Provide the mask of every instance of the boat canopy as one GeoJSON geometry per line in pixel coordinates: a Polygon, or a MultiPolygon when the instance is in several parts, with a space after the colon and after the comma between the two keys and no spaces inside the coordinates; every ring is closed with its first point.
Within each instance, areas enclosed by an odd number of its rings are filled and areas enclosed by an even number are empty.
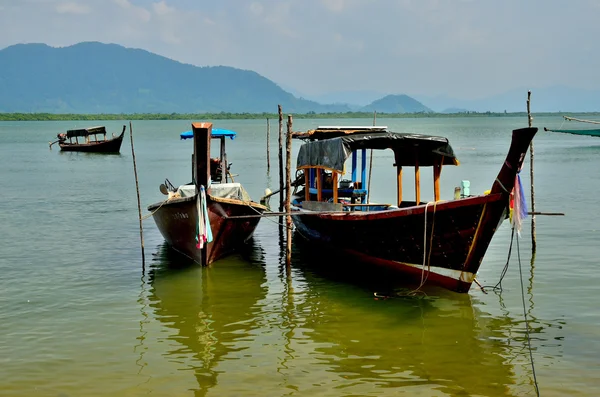
{"type": "Polygon", "coordinates": [[[93,127],[82,129],[67,130],[66,135],[67,138],[80,137],[85,137],[90,135],[101,134],[106,134],[106,130],[104,126],[96,126],[98,127],[93,127]]]}
{"type": "MultiPolygon", "coordinates": [[[[236,132],[230,130],[214,128],[212,130],[211,137],[213,138],[228,137],[232,139],[232,140],[237,136],[236,132]]],[[[191,131],[186,131],[181,133],[180,135],[180,139],[182,140],[189,139],[193,138],[193,131],[189,130],[191,131]]]]}
{"type": "Polygon", "coordinates": [[[545,131],[553,132],[566,133],[573,134],[577,135],[592,136],[600,137],[600,129],[579,129],[575,130],[569,129],[552,129],[544,128],[545,131]]]}
{"type": "Polygon", "coordinates": [[[441,161],[441,165],[458,165],[459,163],[446,137],[404,133],[384,132],[371,132],[340,136],[334,138],[311,141],[301,145],[297,160],[297,168],[323,168],[343,173],[345,161],[351,156],[352,152],[361,149],[393,149],[397,166],[432,166],[441,161]]]}

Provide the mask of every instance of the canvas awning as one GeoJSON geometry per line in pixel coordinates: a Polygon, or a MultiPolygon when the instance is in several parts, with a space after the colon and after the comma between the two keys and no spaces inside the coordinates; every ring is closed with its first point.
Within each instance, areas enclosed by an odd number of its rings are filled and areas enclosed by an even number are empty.
{"type": "Polygon", "coordinates": [[[452,148],[445,137],[414,134],[387,132],[377,132],[342,136],[334,138],[308,142],[301,146],[297,159],[297,169],[316,167],[328,169],[339,172],[343,172],[345,162],[351,155],[353,151],[360,149],[390,149],[394,151],[396,164],[402,166],[433,166],[435,162],[441,159],[443,165],[459,165],[452,148]]]}
{"type": "Polygon", "coordinates": [[[96,127],[92,127],[83,129],[68,130],[66,133],[66,138],[79,137],[83,137],[96,134],[106,134],[106,131],[104,126],[100,126],[96,127]]]}

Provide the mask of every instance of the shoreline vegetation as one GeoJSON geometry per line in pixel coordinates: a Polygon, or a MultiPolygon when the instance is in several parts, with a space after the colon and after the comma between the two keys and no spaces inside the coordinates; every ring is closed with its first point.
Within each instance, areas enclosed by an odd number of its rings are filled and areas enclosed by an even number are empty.
{"type": "MultiPolygon", "coordinates": [[[[0,113],[0,121],[53,121],[90,120],[194,120],[209,119],[214,120],[237,119],[278,119],[278,113],[238,113],[221,112],[217,113],[172,113],[168,114],[152,113],[112,114],[108,113],[94,114],[78,114],[70,113],[66,114],[50,113],[0,113]]],[[[420,113],[376,113],[376,117],[385,118],[442,118],[465,117],[527,117],[527,112],[471,112],[449,113],[420,113]]],[[[373,119],[374,113],[368,112],[321,113],[311,112],[307,113],[290,113],[297,119],[333,119],[358,118],[373,119]]],[[[538,116],[561,116],[574,114],[592,116],[600,116],[600,112],[540,112],[534,114],[538,116]]]]}

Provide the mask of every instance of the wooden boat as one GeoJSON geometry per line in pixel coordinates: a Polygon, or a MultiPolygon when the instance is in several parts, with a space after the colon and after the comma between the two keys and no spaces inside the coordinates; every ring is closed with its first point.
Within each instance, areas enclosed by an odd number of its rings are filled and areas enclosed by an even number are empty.
{"type": "MultiPolygon", "coordinates": [[[[550,129],[545,127],[544,130],[546,131],[564,133],[587,136],[591,136],[600,137],[600,128],[584,129],[550,129]]],[[[562,116],[566,119],[564,120],[572,121],[576,121],[585,123],[596,124],[600,124],[600,121],[588,120],[579,119],[566,116],[562,116]]]]}
{"type": "Polygon", "coordinates": [[[224,170],[229,168],[225,147],[225,138],[234,136],[226,133],[212,134],[212,123],[192,123],[194,147],[192,161],[192,183],[175,188],[167,181],[161,187],[161,191],[169,196],[166,200],[151,205],[147,208],[152,214],[156,224],[167,243],[174,249],[202,265],[207,265],[235,251],[251,237],[260,219],[260,215],[268,208],[260,204],[253,202],[241,184],[230,181],[229,172],[221,172],[218,178],[212,177],[217,173],[219,166],[224,170]],[[211,138],[220,140],[220,157],[216,161],[210,158],[210,148],[211,138]]]}
{"type": "Polygon", "coordinates": [[[304,173],[304,189],[298,192],[293,201],[293,221],[299,234],[314,245],[319,245],[355,262],[387,268],[403,278],[420,281],[420,285],[433,284],[458,292],[467,292],[474,280],[485,253],[496,230],[507,216],[510,195],[527,150],[538,128],[526,128],[513,131],[511,144],[506,158],[488,194],[459,196],[449,201],[440,200],[439,182],[443,166],[459,164],[447,139],[443,137],[389,132],[385,127],[321,127],[294,137],[308,140],[299,149],[296,168],[304,173]],[[393,150],[397,175],[397,200],[395,204],[375,204],[367,201],[366,176],[366,149],[389,149],[393,150]],[[423,202],[420,196],[420,167],[433,167],[434,193],[433,201],[423,202]],[[402,195],[403,167],[415,167],[415,201],[405,201],[402,195]],[[343,173],[345,161],[352,156],[352,180],[338,182],[339,175],[343,173]],[[360,151],[362,155],[361,180],[357,179],[357,158],[360,151]],[[324,177],[326,172],[331,172],[331,177],[324,177]]]}
{"type": "Polygon", "coordinates": [[[57,134],[57,140],[50,143],[50,147],[57,142],[62,151],[77,151],[84,152],[107,153],[119,153],[126,127],[124,124],[121,134],[108,139],[106,137],[107,132],[105,126],[92,127],[83,129],[69,130],[65,133],[61,133],[57,134]],[[98,135],[102,135],[102,139],[98,139],[98,135]],[[83,142],[79,142],[79,138],[83,138],[83,142]]]}

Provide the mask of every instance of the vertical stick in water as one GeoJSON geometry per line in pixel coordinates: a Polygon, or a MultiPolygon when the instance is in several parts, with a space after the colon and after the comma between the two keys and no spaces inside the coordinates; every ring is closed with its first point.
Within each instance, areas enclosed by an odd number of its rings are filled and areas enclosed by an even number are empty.
{"type": "Polygon", "coordinates": [[[286,226],[287,230],[286,239],[286,265],[289,267],[291,263],[292,239],[292,221],[290,213],[291,211],[291,157],[292,135],[292,116],[288,114],[286,143],[286,205],[285,210],[288,215],[286,217],[286,226]]]}
{"type": "MultiPolygon", "coordinates": [[[[532,218],[531,222],[532,244],[532,252],[535,253],[536,251],[536,229],[535,206],[535,201],[534,178],[534,150],[533,139],[530,144],[530,172],[531,194],[531,206],[532,218]]],[[[530,102],[531,92],[529,89],[527,101],[528,126],[532,128],[532,118],[530,108],[530,102]]]]}
{"type": "Polygon", "coordinates": [[[281,105],[278,105],[279,127],[279,190],[280,194],[279,195],[280,200],[279,201],[279,211],[283,211],[283,197],[282,193],[284,188],[283,161],[283,147],[282,149],[283,141],[283,118],[281,105]]]}
{"type": "Polygon", "coordinates": [[[266,149],[267,151],[267,173],[271,172],[270,171],[270,123],[269,118],[266,119],[267,123],[266,143],[267,147],[266,149]]]}
{"type": "Polygon", "coordinates": [[[145,258],[144,247],[143,232],[142,219],[140,199],[138,179],[137,173],[136,160],[135,156],[132,129],[132,124],[130,121],[130,133],[131,147],[133,162],[134,174],[135,178],[137,198],[138,210],[139,225],[140,231],[140,238],[142,258],[142,267],[144,273],[145,271],[145,258]]]}

